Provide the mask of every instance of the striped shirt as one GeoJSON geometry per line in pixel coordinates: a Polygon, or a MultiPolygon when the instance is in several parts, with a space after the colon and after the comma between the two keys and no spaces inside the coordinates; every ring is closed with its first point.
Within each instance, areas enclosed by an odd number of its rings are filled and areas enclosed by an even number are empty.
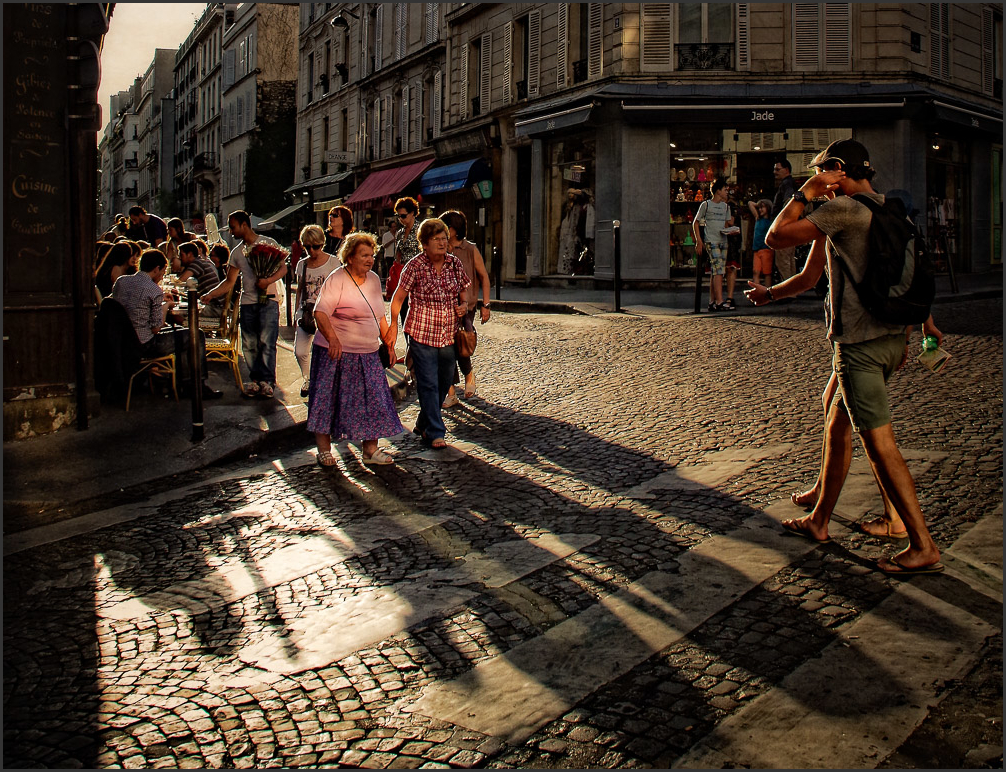
{"type": "Polygon", "coordinates": [[[131,321],[141,344],[145,344],[153,338],[156,330],[163,325],[164,313],[162,309],[163,291],[147,273],[141,271],[134,274],[119,276],[112,289],[111,297],[122,305],[131,321]]]}
{"type": "Polygon", "coordinates": [[[459,294],[471,283],[460,260],[453,255],[447,254],[440,274],[434,271],[431,263],[424,251],[403,267],[399,285],[409,295],[409,309],[404,332],[420,344],[440,348],[453,345],[455,332],[459,326],[456,308],[459,304],[459,294]]]}
{"type": "Polygon", "coordinates": [[[211,261],[207,258],[200,256],[189,264],[184,266],[180,276],[185,276],[186,273],[190,273],[198,282],[198,292],[200,296],[204,295],[214,289],[219,283],[219,276],[215,267],[211,261]]]}

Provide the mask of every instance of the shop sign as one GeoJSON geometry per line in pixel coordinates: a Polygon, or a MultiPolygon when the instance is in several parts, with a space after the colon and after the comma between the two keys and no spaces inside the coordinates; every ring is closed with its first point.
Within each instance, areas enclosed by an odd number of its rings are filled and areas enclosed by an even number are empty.
{"type": "Polygon", "coordinates": [[[342,151],[327,151],[325,154],[325,162],[330,163],[348,164],[350,165],[355,164],[355,156],[353,153],[342,151]]]}
{"type": "Polygon", "coordinates": [[[482,130],[466,132],[455,136],[438,138],[434,143],[435,152],[438,159],[451,158],[468,154],[480,154],[488,146],[482,130]]]}
{"type": "Polygon", "coordinates": [[[563,169],[563,179],[567,181],[576,182],[578,183],[581,182],[582,176],[582,172],[571,168],[563,169]]]}

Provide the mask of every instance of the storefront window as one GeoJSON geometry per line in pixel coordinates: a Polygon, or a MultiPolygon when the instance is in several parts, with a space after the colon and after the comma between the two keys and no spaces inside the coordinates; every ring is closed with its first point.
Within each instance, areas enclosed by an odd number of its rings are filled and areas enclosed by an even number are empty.
{"type": "Polygon", "coordinates": [[[545,273],[564,275],[593,275],[594,232],[596,225],[594,193],[595,187],[595,143],[593,135],[582,134],[554,140],[549,145],[550,161],[546,216],[546,225],[549,236],[548,258],[545,273]]]}

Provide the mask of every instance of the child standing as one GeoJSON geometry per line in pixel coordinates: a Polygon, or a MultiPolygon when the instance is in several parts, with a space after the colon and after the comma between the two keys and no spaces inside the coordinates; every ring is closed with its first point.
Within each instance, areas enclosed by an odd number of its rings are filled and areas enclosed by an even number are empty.
{"type": "Polygon", "coordinates": [[[692,223],[692,230],[696,245],[696,255],[702,255],[703,251],[707,252],[711,268],[709,312],[729,310],[729,306],[723,304],[723,279],[726,267],[727,247],[727,236],[722,231],[734,225],[734,219],[727,203],[726,180],[719,179],[711,185],[712,198],[701,202],[692,223]]]}
{"type": "Polygon", "coordinates": [[[748,207],[755,219],[752,248],[753,252],[753,283],[771,285],[773,266],[774,251],[766,246],[765,237],[771,224],[772,201],[763,198],[756,202],[750,200],[748,207]]]}

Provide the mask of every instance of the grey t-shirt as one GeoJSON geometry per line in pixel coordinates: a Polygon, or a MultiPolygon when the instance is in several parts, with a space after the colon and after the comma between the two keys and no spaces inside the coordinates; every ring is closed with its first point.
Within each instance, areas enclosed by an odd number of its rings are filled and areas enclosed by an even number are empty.
{"type": "MultiPolygon", "coordinates": [[[[230,253],[230,264],[241,271],[242,292],[240,301],[242,305],[257,303],[258,294],[257,281],[253,270],[245,257],[246,251],[250,251],[254,245],[259,243],[279,248],[278,242],[267,236],[257,235],[256,241],[250,246],[241,241],[230,253]]],[[[277,282],[269,287],[268,293],[270,297],[278,303],[280,299],[281,283],[277,282]]]]}
{"type": "MultiPolygon", "coordinates": [[[[846,343],[858,343],[905,331],[905,325],[890,325],[880,322],[863,308],[855,288],[848,282],[844,272],[834,259],[835,250],[841,255],[855,280],[862,281],[868,257],[868,233],[872,215],[867,206],[843,194],[815,208],[806,218],[827,235],[828,259],[827,267],[830,287],[828,322],[828,335],[830,340],[846,343]],[[834,334],[834,314],[835,300],[841,296],[840,314],[843,330],[841,335],[834,334]]],[[[867,194],[881,205],[886,200],[882,194],[867,194]]]]}

